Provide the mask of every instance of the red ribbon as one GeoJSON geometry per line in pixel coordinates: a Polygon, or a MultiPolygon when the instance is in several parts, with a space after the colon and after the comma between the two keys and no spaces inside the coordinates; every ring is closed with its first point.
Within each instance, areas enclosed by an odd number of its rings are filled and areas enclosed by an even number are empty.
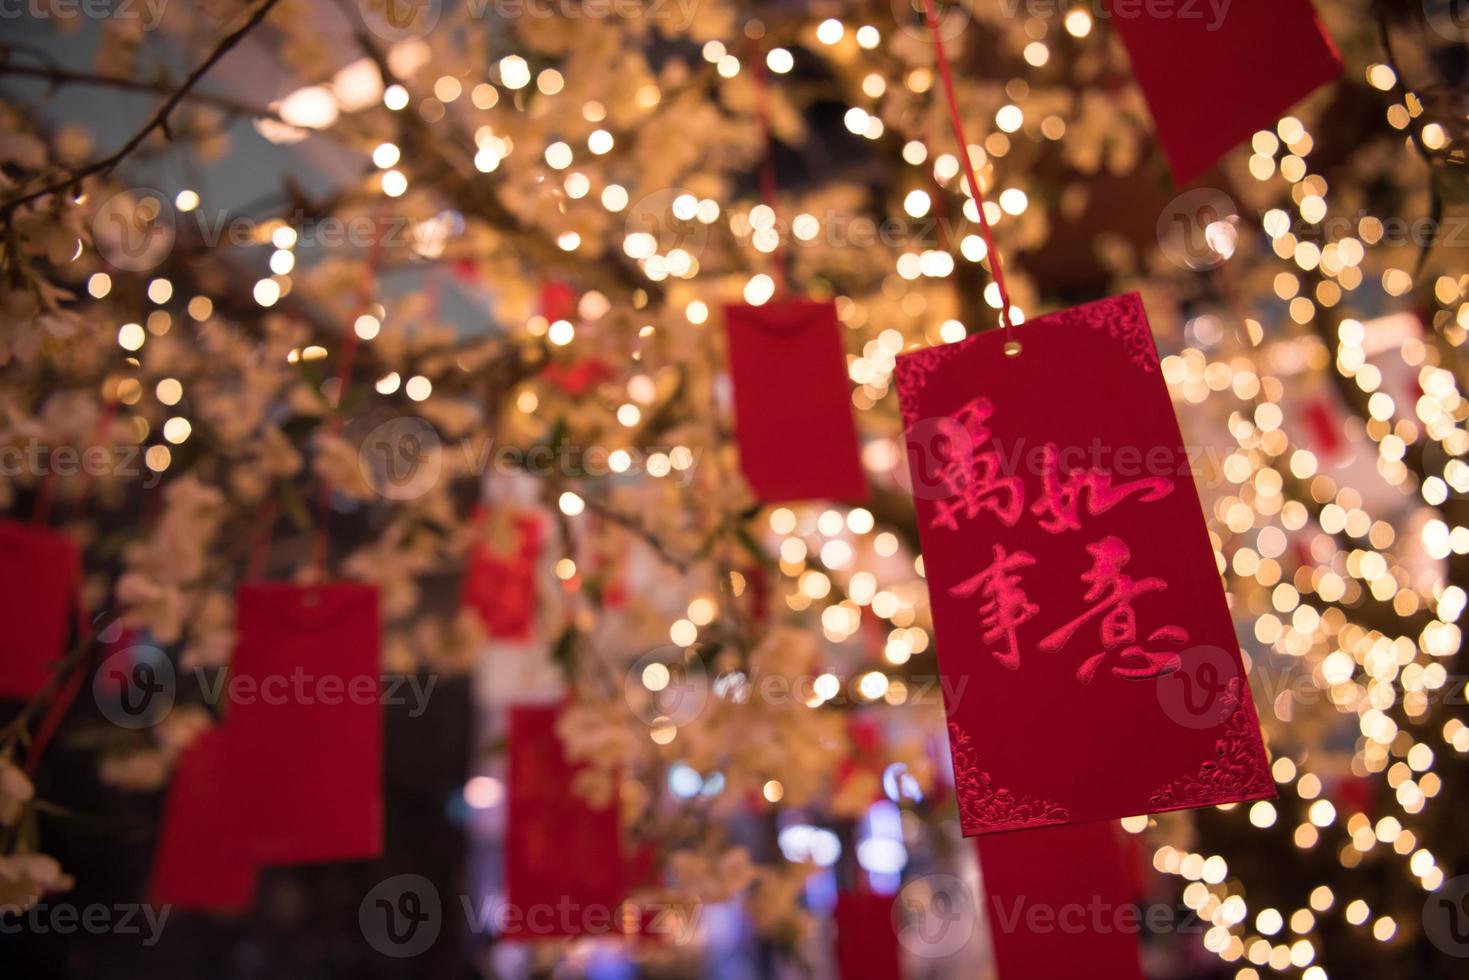
{"type": "Polygon", "coordinates": [[[926,19],[932,37],[943,90],[949,111],[952,128],[959,147],[959,157],[971,195],[975,203],[982,237],[986,244],[992,273],[1001,301],[1000,324],[1008,331],[1011,327],[1009,312],[1011,304],[1002,269],[1002,264],[984,208],[985,200],[971,161],[963,129],[950,68],[940,31],[939,24],[933,0],[924,0],[926,19]]]}

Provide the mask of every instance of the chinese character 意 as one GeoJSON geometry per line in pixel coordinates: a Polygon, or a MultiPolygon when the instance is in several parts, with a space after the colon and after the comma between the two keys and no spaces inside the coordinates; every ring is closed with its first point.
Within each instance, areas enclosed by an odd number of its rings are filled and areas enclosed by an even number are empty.
{"type": "MultiPolygon", "coordinates": [[[[1128,679],[1151,679],[1176,670],[1182,665],[1178,652],[1164,650],[1150,650],[1137,642],[1137,626],[1133,600],[1148,593],[1164,591],[1168,586],[1163,579],[1155,577],[1135,579],[1122,571],[1131,558],[1129,547],[1119,537],[1108,536],[1086,547],[1092,558],[1092,567],[1080,577],[1089,586],[1083,598],[1093,606],[1041,640],[1038,647],[1049,652],[1059,650],[1089,621],[1099,616],[1102,651],[1090,657],[1077,669],[1076,677],[1083,683],[1089,684],[1101,662],[1115,652],[1120,663],[1111,667],[1113,675],[1128,679]]],[[[1181,627],[1170,625],[1151,631],[1147,644],[1187,642],[1188,632],[1181,627]]]]}
{"type": "Polygon", "coordinates": [[[1001,476],[1002,464],[1000,454],[989,443],[991,435],[985,423],[993,413],[993,407],[987,398],[977,398],[960,409],[954,418],[964,433],[956,446],[958,457],[950,462],[939,476],[948,495],[938,503],[932,526],[954,530],[958,529],[957,514],[971,520],[984,510],[992,511],[1006,526],[1014,526],[1019,519],[1024,505],[1024,486],[1019,476],[1001,476]]]}
{"type": "Polygon", "coordinates": [[[951,588],[949,595],[965,598],[978,593],[982,600],[980,607],[983,642],[991,644],[998,640],[1004,639],[1004,649],[991,651],[994,657],[1005,667],[1016,670],[1019,666],[1017,631],[1019,626],[1035,616],[1040,607],[1029,601],[1020,585],[1018,569],[1036,564],[1034,557],[1026,552],[1007,553],[1002,545],[994,545],[994,562],[979,573],[951,588]]]}
{"type": "Polygon", "coordinates": [[[1080,529],[1079,511],[1084,500],[1088,514],[1095,516],[1105,512],[1135,493],[1141,502],[1155,501],[1171,493],[1174,483],[1165,477],[1147,477],[1114,486],[1111,474],[1098,469],[1062,473],[1056,444],[1050,443],[1043,448],[1042,467],[1042,496],[1031,506],[1031,512],[1039,516],[1041,527],[1052,533],[1080,529]]]}

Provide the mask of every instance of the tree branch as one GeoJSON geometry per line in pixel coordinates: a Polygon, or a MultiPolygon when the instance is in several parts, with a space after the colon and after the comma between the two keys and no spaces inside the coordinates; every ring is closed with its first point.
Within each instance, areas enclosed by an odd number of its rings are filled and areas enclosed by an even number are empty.
{"type": "Polygon", "coordinates": [[[258,25],[280,0],[265,0],[237,29],[223,37],[211,52],[186,78],[180,87],[174,91],[155,112],[148,122],[115,152],[88,165],[68,177],[54,179],[33,191],[23,192],[0,204],[0,217],[7,217],[18,206],[78,184],[87,177],[99,173],[106,175],[143,143],[154,130],[161,129],[167,134],[168,116],[187,97],[194,85],[246,35],[258,25]]]}

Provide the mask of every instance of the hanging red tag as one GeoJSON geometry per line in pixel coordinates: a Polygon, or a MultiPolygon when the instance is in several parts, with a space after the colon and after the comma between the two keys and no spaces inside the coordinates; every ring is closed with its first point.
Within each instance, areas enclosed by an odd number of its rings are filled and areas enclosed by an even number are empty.
{"type": "Polygon", "coordinates": [[[838,897],[834,911],[837,967],[840,980],[903,980],[897,936],[894,926],[893,910],[894,896],[866,892],[843,892],[838,897]]]}
{"type": "Polygon", "coordinates": [[[1142,980],[1138,935],[1144,923],[1132,890],[1114,822],[1104,822],[985,837],[977,839],[985,897],[983,906],[992,941],[999,980],[1050,980],[1055,977],[1086,977],[1090,980],[1142,980]]]}
{"type": "Polygon", "coordinates": [[[1168,15],[1151,13],[1148,5],[1128,3],[1129,14],[1114,0],[1111,20],[1128,50],[1134,74],[1151,109],[1157,135],[1177,185],[1187,184],[1215,164],[1223,154],[1261,129],[1270,129],[1291,106],[1340,74],[1342,65],[1339,53],[1319,22],[1309,0],[1272,0],[1268,3],[1223,4],[1216,10],[1200,2],[1193,16],[1182,16],[1170,6],[1168,15]]]}
{"type": "Polygon", "coordinates": [[[506,907],[498,925],[505,939],[526,940],[585,935],[622,935],[624,923],[622,906],[627,885],[616,804],[596,809],[570,788],[578,767],[566,760],[555,728],[559,709],[547,706],[517,706],[510,710],[508,733],[508,824],[506,834],[506,907]]]}
{"type": "Polygon", "coordinates": [[[249,795],[229,767],[230,759],[224,730],[218,729],[201,734],[180,756],[169,791],[153,861],[149,902],[200,911],[245,912],[253,905],[258,868],[247,852],[248,829],[241,819],[243,797],[249,795]]]}
{"type": "Polygon", "coordinates": [[[236,591],[238,645],[230,672],[225,730],[253,856],[264,865],[364,859],[379,856],[382,846],[382,738],[378,598],[374,587],[343,583],[303,587],[278,582],[243,585],[236,591]]]}
{"type": "Polygon", "coordinates": [[[896,372],[948,714],[961,821],[965,835],[1101,819],[1267,797],[1274,793],[1230,615],[1190,467],[1141,302],[1135,293],[1040,318],[1014,331],[1023,351],[1007,358],[1000,330],[899,357],[896,372]]]}
{"type": "Polygon", "coordinates": [[[867,490],[852,411],[851,391],[836,310],[831,302],[795,300],[757,306],[730,305],[725,311],[741,470],[761,501],[776,502],[813,499],[866,500],[867,490]]]}
{"type": "Polygon", "coordinates": [[[44,528],[12,521],[0,521],[0,591],[10,612],[4,633],[0,635],[0,698],[28,700],[42,691],[65,651],[80,577],[80,564],[77,549],[69,538],[44,528]]]}
{"type": "Polygon", "coordinates": [[[476,612],[490,637],[518,641],[530,640],[533,629],[537,605],[535,570],[541,551],[544,532],[542,519],[535,513],[482,512],[475,518],[476,530],[485,534],[472,543],[461,592],[461,604],[476,612]]]}

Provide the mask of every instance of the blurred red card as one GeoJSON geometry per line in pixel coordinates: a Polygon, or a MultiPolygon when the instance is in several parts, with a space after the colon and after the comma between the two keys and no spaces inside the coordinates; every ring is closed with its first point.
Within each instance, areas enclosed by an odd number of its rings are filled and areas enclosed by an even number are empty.
{"type": "Polygon", "coordinates": [[[63,654],[73,621],[71,614],[77,602],[80,567],[77,549],[69,538],[45,528],[12,521],[0,521],[0,595],[4,595],[8,611],[6,629],[0,633],[0,698],[29,700],[43,689],[63,654]]]}
{"type": "Polygon", "coordinates": [[[864,500],[868,496],[852,411],[851,390],[835,305],[830,302],[795,300],[756,306],[732,305],[724,309],[736,416],[735,430],[743,474],[761,501],[776,502],[813,499],[864,500]]]}
{"type": "Polygon", "coordinates": [[[1138,936],[1144,924],[1129,883],[1116,825],[1110,821],[978,838],[977,842],[985,897],[983,906],[992,938],[999,980],[1050,980],[1055,977],[1086,977],[1090,980],[1142,980],[1138,936]]]}
{"type": "Polygon", "coordinates": [[[1015,328],[1019,357],[1005,357],[1000,330],[899,357],[896,372],[949,724],[961,821],[965,835],[1103,819],[1266,797],[1274,792],[1232,622],[1190,467],[1141,302],[1134,293],[1047,316],[1015,328]]]}
{"type": "Polygon", "coordinates": [[[626,896],[627,880],[616,804],[596,809],[571,789],[578,766],[566,760],[555,728],[560,709],[548,706],[518,706],[511,709],[508,730],[508,825],[506,833],[506,907],[497,925],[505,939],[528,940],[585,935],[622,935],[622,923],[618,911],[626,896]]]}
{"type": "Polygon", "coordinates": [[[836,957],[839,977],[843,980],[903,980],[893,910],[894,896],[865,892],[843,892],[838,897],[834,911],[836,934],[836,957]]]}
{"type": "Polygon", "coordinates": [[[379,856],[382,846],[383,797],[378,595],[373,587],[342,583],[303,587],[278,582],[243,585],[236,592],[238,644],[231,670],[225,731],[253,856],[265,865],[365,859],[379,856]]]}
{"type": "Polygon", "coordinates": [[[521,641],[531,639],[537,605],[535,571],[544,535],[543,522],[535,512],[527,511],[518,513],[481,511],[474,519],[478,536],[471,547],[461,593],[461,603],[475,611],[490,637],[521,641]]]}
{"type": "Polygon", "coordinates": [[[247,838],[240,820],[237,776],[229,770],[230,759],[223,730],[217,729],[203,733],[182,753],[175,770],[163,814],[159,839],[154,855],[149,902],[200,911],[243,912],[253,905],[258,867],[247,851],[247,838]]]}
{"type": "Polygon", "coordinates": [[[1184,16],[1182,5],[1170,5],[1167,14],[1155,13],[1138,0],[1111,0],[1111,20],[1129,52],[1132,67],[1153,115],[1156,132],[1177,184],[1187,184],[1214,165],[1223,154],[1261,129],[1273,129],[1279,117],[1318,87],[1338,77],[1342,67],[1340,55],[1319,22],[1309,0],[1274,0],[1250,3],[1198,2],[1192,15],[1184,16]]]}

